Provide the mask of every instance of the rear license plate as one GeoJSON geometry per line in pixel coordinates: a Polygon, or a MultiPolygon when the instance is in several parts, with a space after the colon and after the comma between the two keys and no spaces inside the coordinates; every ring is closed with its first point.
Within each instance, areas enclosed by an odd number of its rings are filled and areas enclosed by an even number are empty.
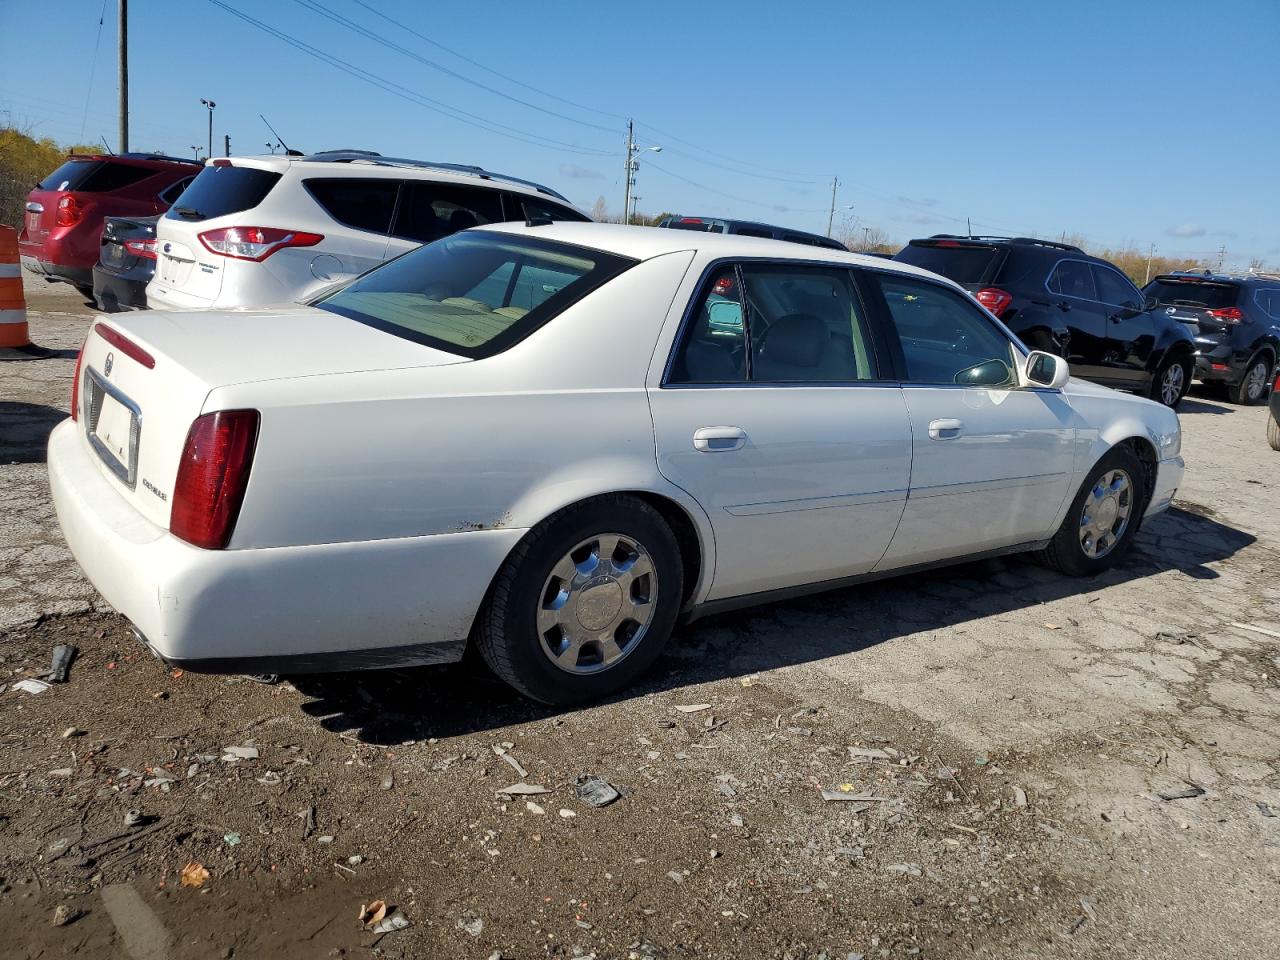
{"type": "Polygon", "coordinates": [[[186,261],[181,261],[172,257],[164,256],[160,265],[161,280],[162,279],[168,282],[176,283],[180,281],[180,275],[182,271],[182,267],[186,265],[186,261]]]}
{"type": "Polygon", "coordinates": [[[105,245],[103,252],[103,258],[104,262],[114,265],[120,263],[123,259],[123,247],[117,243],[109,243],[105,245]]]}
{"type": "Polygon", "coordinates": [[[29,234],[39,231],[40,225],[40,214],[34,213],[26,213],[26,226],[29,234]]]}
{"type": "Polygon", "coordinates": [[[100,377],[95,370],[89,369],[85,381],[88,419],[87,431],[90,444],[104,462],[118,477],[132,488],[135,484],[140,426],[140,417],[137,408],[100,377]]]}

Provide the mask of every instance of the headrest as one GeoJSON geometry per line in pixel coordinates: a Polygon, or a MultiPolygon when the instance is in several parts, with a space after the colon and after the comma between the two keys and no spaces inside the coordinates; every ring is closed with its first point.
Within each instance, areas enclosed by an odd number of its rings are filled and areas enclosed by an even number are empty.
{"type": "Polygon", "coordinates": [[[796,313],[778,318],[768,329],[760,350],[761,357],[773,362],[798,367],[817,367],[829,346],[830,336],[825,323],[816,316],[796,313]]]}

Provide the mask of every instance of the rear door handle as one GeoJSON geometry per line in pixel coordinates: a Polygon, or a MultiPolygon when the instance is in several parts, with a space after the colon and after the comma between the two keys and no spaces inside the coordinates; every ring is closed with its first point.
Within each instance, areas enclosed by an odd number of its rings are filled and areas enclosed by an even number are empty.
{"type": "Polygon", "coordinates": [[[931,439],[936,440],[948,440],[957,438],[961,435],[963,428],[963,422],[957,419],[938,419],[930,422],[928,432],[931,439]]]}
{"type": "Polygon", "coordinates": [[[693,444],[695,449],[704,452],[724,452],[737,450],[745,446],[747,435],[741,428],[733,426],[715,426],[700,428],[693,433],[693,444]]]}

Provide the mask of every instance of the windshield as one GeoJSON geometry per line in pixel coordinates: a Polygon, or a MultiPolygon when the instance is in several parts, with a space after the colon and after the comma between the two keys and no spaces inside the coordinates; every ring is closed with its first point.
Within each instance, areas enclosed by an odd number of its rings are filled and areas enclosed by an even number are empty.
{"type": "Polygon", "coordinates": [[[1236,305],[1238,290],[1234,284],[1212,283],[1158,278],[1144,288],[1144,294],[1149,297],[1154,297],[1159,303],[1167,305],[1184,305],[1214,309],[1218,309],[1236,305]]]}
{"type": "Polygon", "coordinates": [[[895,256],[895,260],[917,266],[945,277],[963,285],[975,285],[982,282],[990,265],[998,253],[996,247],[966,244],[943,245],[936,243],[918,243],[913,241],[895,256]]]}
{"type": "Polygon", "coordinates": [[[586,295],[635,264],[633,259],[543,239],[469,230],[422,246],[365,275],[315,305],[406,339],[475,359],[491,356],[515,344],[586,295]]]}

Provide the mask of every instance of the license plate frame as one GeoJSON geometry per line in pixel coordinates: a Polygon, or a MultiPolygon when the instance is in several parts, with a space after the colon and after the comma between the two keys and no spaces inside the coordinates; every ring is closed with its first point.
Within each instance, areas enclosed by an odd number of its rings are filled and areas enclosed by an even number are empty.
{"type": "Polygon", "coordinates": [[[140,408],[94,369],[88,366],[84,373],[86,434],[91,446],[108,468],[131,490],[136,487],[138,459],[142,421],[140,408]]]}

